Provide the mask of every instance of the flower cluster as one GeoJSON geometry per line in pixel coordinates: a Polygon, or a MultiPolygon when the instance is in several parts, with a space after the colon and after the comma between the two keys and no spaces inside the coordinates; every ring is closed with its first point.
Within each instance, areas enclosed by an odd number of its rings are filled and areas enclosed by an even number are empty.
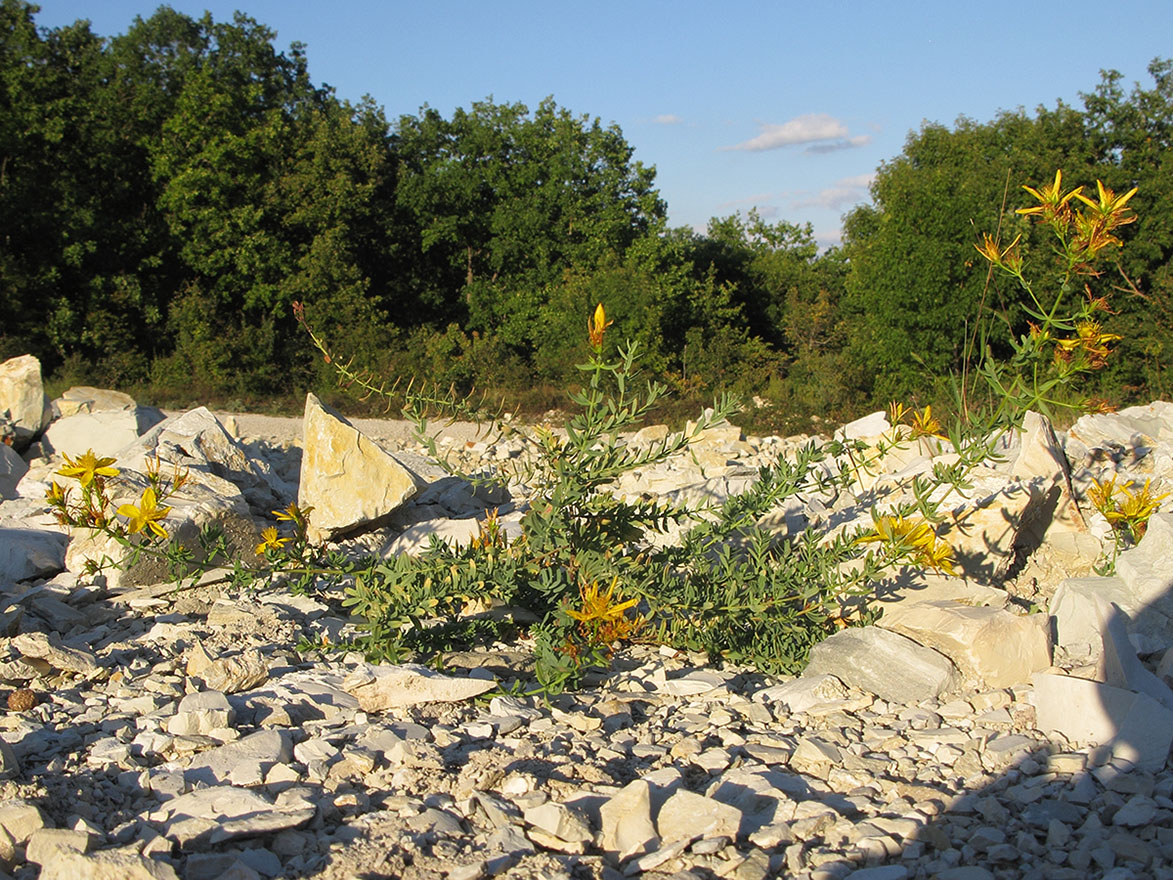
{"type": "Polygon", "coordinates": [[[855,539],[859,544],[874,543],[882,544],[895,561],[906,558],[917,565],[931,568],[953,575],[954,551],[948,543],[938,538],[927,522],[893,515],[880,515],[873,511],[874,530],[855,539]]]}
{"type": "Polygon", "coordinates": [[[1146,532],[1149,518],[1160,509],[1160,502],[1171,493],[1153,495],[1150,480],[1146,479],[1144,486],[1134,490],[1130,485],[1117,485],[1115,475],[1105,482],[1095,481],[1087,494],[1092,504],[1105,518],[1116,533],[1125,536],[1133,543],[1139,542],[1146,532]]]}

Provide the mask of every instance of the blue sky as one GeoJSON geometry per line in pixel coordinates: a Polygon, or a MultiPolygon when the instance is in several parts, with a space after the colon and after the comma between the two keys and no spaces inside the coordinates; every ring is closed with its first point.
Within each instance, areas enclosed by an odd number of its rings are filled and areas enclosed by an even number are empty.
{"type": "MultiPolygon", "coordinates": [[[[755,207],[767,218],[811,224],[823,244],[837,241],[842,214],[867,197],[867,183],[879,164],[900,154],[908,134],[927,120],[951,125],[961,115],[985,122],[1002,110],[1080,103],[1079,93],[1094,89],[1101,69],[1118,69],[1128,82],[1152,86],[1145,67],[1153,57],[1173,57],[1173,0],[988,0],[984,3],[820,0],[762,2],[667,0],[416,2],[265,0],[174,0],[172,7],[198,18],[206,8],[220,21],[239,9],[277,32],[277,46],[305,43],[311,76],[353,101],[369,93],[392,119],[428,104],[444,113],[490,96],[498,102],[521,101],[531,108],[549,94],[564,108],[620,125],[638,160],[653,166],[673,224],[703,228],[708,219],[755,207]]],[[[100,35],[123,33],[136,15],[149,16],[159,4],[151,0],[42,0],[38,23],[49,28],[86,17],[100,35]]]]}

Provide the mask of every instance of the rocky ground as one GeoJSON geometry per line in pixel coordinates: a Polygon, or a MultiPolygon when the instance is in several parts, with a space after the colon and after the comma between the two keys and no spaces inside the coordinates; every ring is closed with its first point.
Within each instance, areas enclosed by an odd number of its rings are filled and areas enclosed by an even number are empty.
{"type": "MultiPolygon", "coordinates": [[[[1169,592],[1163,546],[1173,535],[1173,518],[1158,513],[1151,532],[1111,579],[1090,577],[1086,546],[1061,528],[1021,559],[1021,547],[989,547],[1010,592],[967,580],[968,602],[935,598],[936,610],[1003,627],[987,653],[936,644],[910,616],[900,630],[941,660],[942,678],[891,630],[869,627],[844,633],[879,632],[865,659],[851,659],[838,635],[802,678],[773,678],[694,655],[647,646],[628,646],[587,688],[546,701],[522,694],[530,660],[525,642],[450,657],[444,676],[419,667],[372,667],[360,657],[322,650],[348,632],[340,594],[294,595],[280,585],[240,591],[218,583],[176,593],[170,584],[100,581],[63,570],[13,576],[13,550],[0,577],[0,673],[11,707],[0,719],[0,878],[254,878],[615,878],[627,876],[897,880],[901,878],[1173,878],[1173,775],[1165,764],[1173,731],[1173,708],[1165,709],[1166,617],[1141,614],[1135,603],[1169,592]],[[1100,620],[1089,645],[1085,597],[1106,592],[1128,613],[1125,634],[1100,620]],[[1043,661],[1030,653],[1036,620],[1047,620],[1043,661]],[[1005,673],[997,654],[1015,654],[1014,672],[1005,673]]],[[[709,445],[721,464],[698,481],[687,463],[634,477],[632,491],[714,492],[752,477],[752,467],[799,439],[750,438],[709,445]]],[[[220,415],[268,480],[252,497],[273,500],[297,481],[301,421],[220,415]]],[[[1134,423],[1112,422],[1132,445],[1096,441],[1090,428],[1059,437],[1069,456],[1106,454],[1117,471],[1165,477],[1173,417],[1137,440],[1134,423]]],[[[0,505],[0,533],[48,529],[38,498],[58,461],[31,451],[30,467],[0,505]]],[[[481,437],[457,427],[446,447],[486,464],[527,454],[518,437],[481,437]]],[[[368,550],[430,524],[447,501],[431,495],[377,534],[355,540],[368,550]]],[[[359,425],[391,446],[409,445],[402,425],[359,425]]]]}

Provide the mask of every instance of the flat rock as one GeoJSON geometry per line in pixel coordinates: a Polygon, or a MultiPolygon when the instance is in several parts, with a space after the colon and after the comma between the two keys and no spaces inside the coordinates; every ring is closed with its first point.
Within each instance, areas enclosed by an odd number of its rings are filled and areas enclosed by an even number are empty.
{"type": "Polygon", "coordinates": [[[414,664],[406,664],[398,666],[368,666],[346,677],[341,686],[357,699],[363,711],[378,712],[430,702],[455,702],[473,698],[496,688],[495,680],[451,677],[414,664]]]}
{"type": "Polygon", "coordinates": [[[86,854],[68,851],[58,853],[42,866],[39,876],[42,880],[179,880],[179,876],[171,865],[164,861],[145,857],[134,852],[116,851],[101,851],[86,854]]]}
{"type": "Polygon", "coordinates": [[[66,534],[55,530],[27,528],[12,520],[0,519],[0,580],[10,582],[54,575],[65,568],[66,550],[69,539],[66,534]]]}
{"type": "Polygon", "coordinates": [[[256,790],[228,785],[219,785],[193,791],[165,801],[155,814],[164,822],[164,836],[174,840],[183,848],[198,843],[212,845],[236,838],[278,833],[307,823],[315,816],[316,808],[314,804],[300,798],[272,801],[256,790]]]}
{"type": "Polygon", "coordinates": [[[136,441],[142,434],[164,419],[163,413],[152,407],[136,407],[125,410],[104,410],[92,412],[80,412],[56,420],[45,430],[42,441],[52,453],[69,455],[73,459],[90,448],[100,457],[119,457],[125,448],[136,441]]]}
{"type": "Polygon", "coordinates": [[[898,702],[916,702],[938,696],[957,687],[961,681],[955,667],[945,656],[906,637],[875,626],[845,628],[812,648],[805,675],[830,674],[850,686],[875,694],[883,699],[898,702]]]}
{"type": "Polygon", "coordinates": [[[0,442],[0,500],[17,498],[17,486],[28,470],[28,465],[14,449],[6,444],[0,442]]]}
{"type": "Polygon", "coordinates": [[[724,836],[733,839],[737,837],[742,819],[742,811],[727,804],[684,789],[679,789],[670,796],[660,809],[656,819],[656,824],[662,843],[669,845],[676,842],[694,840],[699,838],[724,836]]]}
{"type": "Polygon", "coordinates": [[[184,778],[190,783],[216,784],[226,782],[237,767],[243,764],[257,764],[263,773],[277,764],[285,764],[292,760],[292,745],[288,734],[275,730],[262,730],[221,746],[201,753],[183,771],[184,778]]]}

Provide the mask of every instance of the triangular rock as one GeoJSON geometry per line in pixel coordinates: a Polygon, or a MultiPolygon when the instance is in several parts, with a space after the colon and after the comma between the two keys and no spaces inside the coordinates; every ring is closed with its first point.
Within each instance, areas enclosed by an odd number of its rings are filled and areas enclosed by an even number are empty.
{"type": "Polygon", "coordinates": [[[303,427],[304,449],[301,466],[298,502],[302,508],[313,506],[308,535],[311,541],[329,539],[364,526],[374,525],[415,495],[419,488],[416,477],[393,456],[310,393],[307,397],[303,427]]]}

